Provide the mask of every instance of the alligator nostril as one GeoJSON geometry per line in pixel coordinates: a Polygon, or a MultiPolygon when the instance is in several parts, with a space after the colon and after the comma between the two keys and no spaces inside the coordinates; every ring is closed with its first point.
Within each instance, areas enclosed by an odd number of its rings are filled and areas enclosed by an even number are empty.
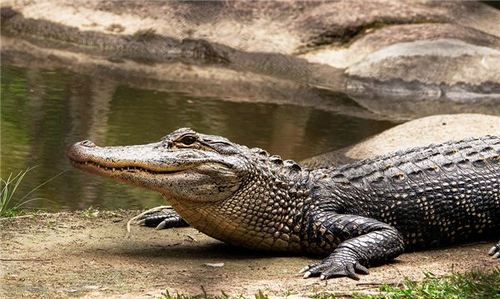
{"type": "Polygon", "coordinates": [[[88,140],[83,140],[85,141],[81,141],[80,144],[83,146],[90,147],[94,147],[96,146],[92,141],[88,140]]]}

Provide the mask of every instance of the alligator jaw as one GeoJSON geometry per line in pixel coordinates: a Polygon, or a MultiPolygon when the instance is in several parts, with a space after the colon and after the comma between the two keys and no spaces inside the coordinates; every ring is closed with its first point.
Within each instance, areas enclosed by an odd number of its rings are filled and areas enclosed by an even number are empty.
{"type": "Polygon", "coordinates": [[[177,147],[168,147],[167,142],[160,142],[141,145],[100,147],[89,141],[84,141],[73,144],[68,150],[67,155],[71,162],[76,168],[102,176],[109,177],[127,183],[158,191],[169,198],[172,202],[176,201],[183,202],[217,201],[226,198],[236,191],[239,185],[238,177],[231,165],[231,159],[226,159],[218,153],[211,151],[204,151],[196,149],[177,147]]]}
{"type": "Polygon", "coordinates": [[[74,167],[89,172],[103,176],[111,177],[129,183],[145,186],[149,185],[160,176],[172,175],[189,169],[194,166],[190,163],[181,163],[175,158],[175,154],[170,157],[168,151],[162,151],[158,149],[158,143],[154,143],[136,146],[122,146],[100,147],[87,140],[72,145],[68,150],[67,155],[74,167]],[[163,157],[159,158],[162,153],[163,157]]]}
{"type": "Polygon", "coordinates": [[[118,166],[120,167],[112,166],[108,166],[91,160],[81,161],[70,158],[72,165],[77,168],[91,172],[98,173],[103,175],[123,172],[134,173],[140,173],[138,172],[148,173],[153,175],[158,174],[170,174],[180,172],[184,170],[163,170],[163,171],[147,169],[148,168],[137,166],[118,166]]]}

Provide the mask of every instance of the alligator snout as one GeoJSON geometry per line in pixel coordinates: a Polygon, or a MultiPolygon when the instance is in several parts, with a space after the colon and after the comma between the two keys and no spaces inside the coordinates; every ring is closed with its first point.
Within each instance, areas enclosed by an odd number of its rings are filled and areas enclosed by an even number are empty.
{"type": "Polygon", "coordinates": [[[92,141],[88,140],[84,140],[80,142],[78,142],[73,144],[68,148],[66,153],[68,158],[74,162],[79,161],[85,160],[86,154],[86,149],[89,148],[93,148],[98,147],[92,141]]]}

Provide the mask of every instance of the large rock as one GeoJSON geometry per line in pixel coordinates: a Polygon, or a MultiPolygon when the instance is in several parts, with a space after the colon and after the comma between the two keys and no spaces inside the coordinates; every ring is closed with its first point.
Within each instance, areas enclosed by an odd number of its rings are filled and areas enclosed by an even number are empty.
{"type": "MultiPolygon", "coordinates": [[[[24,39],[39,47],[82,53],[94,57],[101,55],[114,63],[117,69],[125,61],[167,64],[181,64],[219,71],[229,70],[242,78],[265,76],[289,81],[297,84],[347,93],[360,105],[384,118],[397,119],[409,119],[437,113],[477,112],[500,113],[500,12],[485,4],[476,2],[408,1],[382,0],[369,1],[285,2],[231,2],[87,1],[74,2],[68,0],[36,1],[4,1],[4,5],[11,5],[10,11],[2,9],[2,35],[24,39]]],[[[198,82],[197,71],[191,73],[186,67],[186,74],[167,76],[171,81],[178,77],[185,81],[198,82]]]]}
{"type": "Polygon", "coordinates": [[[327,153],[302,161],[302,164],[311,167],[327,167],[346,163],[358,160],[367,159],[397,151],[436,143],[442,143],[447,141],[456,140],[487,135],[500,135],[500,117],[496,116],[476,114],[458,114],[456,115],[439,115],[422,118],[408,122],[390,129],[357,144],[332,152],[327,153]]]}
{"type": "Polygon", "coordinates": [[[286,54],[296,53],[301,49],[312,49],[327,45],[349,43],[367,33],[374,33],[377,28],[398,24],[442,23],[458,24],[493,35],[499,36],[498,11],[484,4],[470,1],[459,2],[379,0],[363,1],[282,1],[278,2],[266,1],[251,2],[239,1],[218,2],[214,1],[121,1],[87,1],[55,0],[51,1],[35,0],[13,1],[5,0],[3,5],[10,5],[27,18],[50,20],[54,22],[76,27],[80,29],[121,34],[133,34],[139,30],[152,29],[159,34],[180,39],[188,38],[201,39],[226,45],[235,49],[251,52],[270,52],[286,54]]]}
{"type": "Polygon", "coordinates": [[[384,27],[355,41],[347,48],[327,48],[306,54],[304,57],[310,61],[326,63],[334,67],[342,67],[346,69],[346,93],[364,107],[374,112],[384,115],[391,115],[395,118],[406,119],[435,114],[469,112],[471,106],[476,106],[475,112],[500,114],[500,38],[474,29],[452,24],[410,24],[384,27]]]}

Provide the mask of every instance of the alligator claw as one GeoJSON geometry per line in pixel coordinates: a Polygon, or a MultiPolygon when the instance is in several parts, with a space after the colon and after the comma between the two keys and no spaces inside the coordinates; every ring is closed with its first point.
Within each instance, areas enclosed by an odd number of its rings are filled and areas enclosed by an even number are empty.
{"type": "Polygon", "coordinates": [[[310,265],[300,271],[306,271],[304,274],[304,278],[320,276],[319,277],[322,281],[330,278],[341,277],[348,277],[355,280],[359,280],[357,273],[362,274],[370,274],[367,268],[358,262],[333,260],[327,258],[323,261],[319,263],[310,265]]]}
{"type": "Polygon", "coordinates": [[[161,229],[177,227],[184,227],[189,226],[172,208],[171,206],[160,206],[148,210],[130,219],[127,224],[127,232],[130,233],[130,227],[131,223],[132,223],[149,227],[153,227],[156,229],[161,229]]]}
{"type": "Polygon", "coordinates": [[[309,269],[309,265],[307,266],[306,266],[299,271],[299,273],[304,273],[309,269]]]}
{"type": "Polygon", "coordinates": [[[500,242],[498,243],[489,250],[488,254],[494,258],[500,258],[500,242]]]}
{"type": "MultiPolygon", "coordinates": [[[[165,229],[169,227],[169,223],[170,224],[172,223],[172,219],[169,217],[163,220],[158,224],[157,224],[155,228],[156,230],[165,229]]],[[[147,224],[147,218],[145,225],[147,226],[151,226],[147,224]]]]}

